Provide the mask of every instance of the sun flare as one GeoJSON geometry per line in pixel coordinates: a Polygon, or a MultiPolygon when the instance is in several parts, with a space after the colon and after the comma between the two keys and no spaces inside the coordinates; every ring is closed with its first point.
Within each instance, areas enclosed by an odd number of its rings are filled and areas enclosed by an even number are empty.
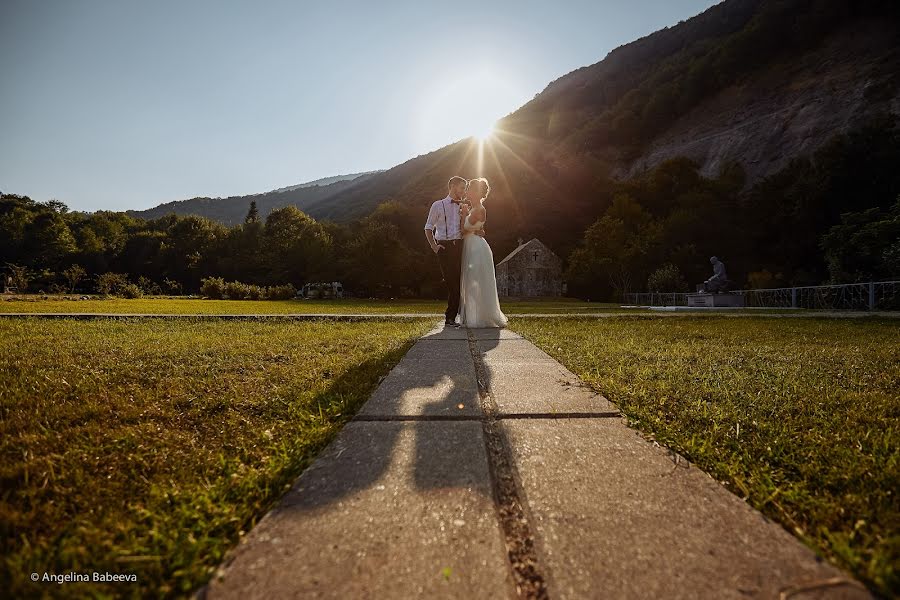
{"type": "Polygon", "coordinates": [[[507,73],[486,66],[478,69],[464,69],[458,76],[443,79],[431,86],[423,86],[427,90],[417,104],[417,122],[416,133],[419,144],[426,148],[436,148],[471,136],[483,143],[494,137],[497,121],[526,102],[529,94],[507,73]]]}
{"type": "Polygon", "coordinates": [[[482,142],[486,141],[494,135],[497,121],[493,121],[484,125],[479,126],[474,133],[474,135],[478,140],[482,142]]]}

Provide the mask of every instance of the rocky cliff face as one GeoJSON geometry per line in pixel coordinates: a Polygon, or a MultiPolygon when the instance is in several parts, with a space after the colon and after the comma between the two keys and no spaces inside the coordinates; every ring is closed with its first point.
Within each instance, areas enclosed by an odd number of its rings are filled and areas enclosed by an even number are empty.
{"type": "Polygon", "coordinates": [[[619,166],[615,174],[620,177],[634,176],[670,158],[685,156],[700,163],[704,175],[714,176],[724,164],[736,160],[745,168],[748,184],[781,169],[794,157],[810,154],[834,135],[857,126],[877,114],[888,112],[900,116],[900,52],[897,45],[897,31],[893,24],[871,20],[836,32],[807,54],[774,65],[710,97],[677,120],[651,143],[641,157],[619,166]]]}

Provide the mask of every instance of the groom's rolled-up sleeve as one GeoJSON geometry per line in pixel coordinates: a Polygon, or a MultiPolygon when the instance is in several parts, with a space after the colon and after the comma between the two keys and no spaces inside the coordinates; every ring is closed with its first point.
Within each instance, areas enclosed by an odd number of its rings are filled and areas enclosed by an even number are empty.
{"type": "Polygon", "coordinates": [[[436,230],[437,216],[436,204],[432,204],[425,225],[424,230],[436,230]]]}

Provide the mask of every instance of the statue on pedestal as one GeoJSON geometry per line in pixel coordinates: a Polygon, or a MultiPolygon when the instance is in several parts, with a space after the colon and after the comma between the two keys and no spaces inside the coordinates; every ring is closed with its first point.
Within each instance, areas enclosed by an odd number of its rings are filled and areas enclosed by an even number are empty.
{"type": "Polygon", "coordinates": [[[703,283],[703,291],[712,293],[719,292],[723,292],[728,290],[730,282],[727,278],[725,266],[715,255],[709,259],[713,267],[714,274],[703,283]]]}

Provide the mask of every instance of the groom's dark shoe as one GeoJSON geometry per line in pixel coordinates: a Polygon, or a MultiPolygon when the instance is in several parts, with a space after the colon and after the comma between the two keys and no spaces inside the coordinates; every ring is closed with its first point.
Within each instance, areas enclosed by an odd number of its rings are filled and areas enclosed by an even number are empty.
{"type": "Polygon", "coordinates": [[[460,324],[453,322],[445,321],[445,328],[448,327],[459,328],[460,326],[460,324]]]}

